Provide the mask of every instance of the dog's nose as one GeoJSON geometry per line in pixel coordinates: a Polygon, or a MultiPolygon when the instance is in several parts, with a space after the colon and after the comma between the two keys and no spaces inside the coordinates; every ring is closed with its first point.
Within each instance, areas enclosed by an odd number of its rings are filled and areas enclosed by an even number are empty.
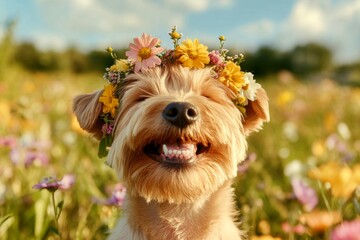
{"type": "Polygon", "coordinates": [[[198,112],[197,108],[193,105],[187,102],[174,102],[169,104],[168,104],[163,111],[162,115],[163,115],[164,120],[165,119],[170,123],[180,128],[183,128],[191,124],[197,120],[198,118],[198,112]]]}

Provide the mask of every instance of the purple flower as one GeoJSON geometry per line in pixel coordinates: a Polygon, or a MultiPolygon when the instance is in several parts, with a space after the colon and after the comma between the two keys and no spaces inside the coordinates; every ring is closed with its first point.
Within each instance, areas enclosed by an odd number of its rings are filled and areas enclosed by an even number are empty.
{"type": "Polygon", "coordinates": [[[337,226],[331,234],[331,240],[360,240],[360,219],[349,222],[350,221],[346,221],[341,224],[342,225],[337,226]]]}
{"type": "Polygon", "coordinates": [[[106,123],[104,124],[103,125],[101,130],[104,134],[111,135],[113,132],[114,128],[114,124],[112,123],[106,123]]]}
{"type": "Polygon", "coordinates": [[[55,192],[57,189],[64,190],[68,189],[74,184],[75,180],[75,179],[74,175],[68,174],[67,174],[60,180],[56,179],[58,178],[50,177],[46,177],[42,179],[39,183],[34,185],[33,188],[36,189],[43,190],[41,189],[46,189],[51,192],[55,192]]]}
{"type": "Polygon", "coordinates": [[[104,204],[104,205],[121,207],[123,204],[125,200],[126,193],[126,189],[121,183],[117,183],[111,193],[111,195],[108,199],[102,200],[98,199],[94,199],[95,202],[100,204],[104,204]]]}
{"type": "Polygon", "coordinates": [[[36,161],[39,161],[40,165],[43,166],[47,165],[49,162],[49,158],[47,154],[43,152],[37,151],[28,151],[25,153],[25,157],[24,161],[25,167],[27,167],[31,165],[36,161]]]}
{"type": "Polygon", "coordinates": [[[301,179],[297,178],[293,178],[291,182],[296,199],[301,203],[306,211],[310,211],[314,209],[318,202],[318,198],[316,192],[303,181],[301,179]]]}
{"type": "Polygon", "coordinates": [[[242,163],[238,165],[238,172],[239,174],[244,173],[248,170],[251,164],[252,163],[256,161],[257,156],[255,152],[251,152],[253,153],[250,153],[242,163]]]}

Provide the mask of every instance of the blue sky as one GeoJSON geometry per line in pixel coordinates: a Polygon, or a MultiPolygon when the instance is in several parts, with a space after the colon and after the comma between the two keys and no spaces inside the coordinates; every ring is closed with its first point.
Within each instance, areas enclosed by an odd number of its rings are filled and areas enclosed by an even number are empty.
{"type": "Polygon", "coordinates": [[[333,50],[337,62],[348,62],[360,59],[360,0],[221,0],[90,0],[0,0],[0,37],[4,31],[4,23],[9,19],[17,19],[18,23],[15,32],[15,36],[18,41],[33,41],[39,48],[48,49],[63,49],[71,45],[84,49],[102,49],[109,45],[116,47],[126,46],[133,38],[145,32],[157,37],[161,38],[165,47],[170,47],[171,43],[167,34],[173,25],[177,25],[179,30],[185,37],[197,38],[203,43],[216,46],[218,35],[225,35],[228,39],[225,46],[238,48],[240,52],[247,50],[252,51],[265,44],[284,50],[292,48],[296,45],[311,42],[321,42],[333,50]]]}

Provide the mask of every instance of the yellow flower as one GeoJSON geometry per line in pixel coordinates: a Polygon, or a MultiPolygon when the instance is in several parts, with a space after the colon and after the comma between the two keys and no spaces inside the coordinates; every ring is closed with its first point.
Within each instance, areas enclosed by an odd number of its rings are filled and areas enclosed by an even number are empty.
{"type": "Polygon", "coordinates": [[[221,41],[225,41],[226,40],[225,36],[221,35],[221,37],[220,35],[218,39],[221,41]]]}
{"type": "Polygon", "coordinates": [[[181,34],[175,31],[172,32],[168,34],[170,35],[172,39],[180,39],[181,38],[181,34]]]}
{"type": "Polygon", "coordinates": [[[112,84],[108,84],[110,85],[105,86],[104,90],[102,94],[99,99],[99,102],[103,103],[103,113],[110,113],[113,118],[115,117],[116,109],[118,107],[119,103],[118,99],[114,97],[115,86],[112,84]]]}
{"type": "Polygon", "coordinates": [[[118,60],[116,60],[115,64],[110,67],[110,70],[113,71],[125,72],[129,69],[129,65],[126,60],[122,59],[118,60]]]}
{"type": "Polygon", "coordinates": [[[306,225],[314,232],[322,232],[326,230],[330,227],[340,222],[341,220],[341,214],[338,212],[333,212],[321,211],[317,210],[309,213],[302,214],[299,219],[301,223],[302,223],[306,225]]]}
{"type": "Polygon", "coordinates": [[[204,68],[205,64],[209,64],[210,59],[208,55],[207,46],[203,46],[205,45],[199,43],[197,38],[193,41],[189,39],[183,41],[181,45],[177,46],[175,50],[175,58],[176,58],[181,62],[184,67],[195,68],[204,68]]]}
{"type": "Polygon", "coordinates": [[[244,83],[244,72],[241,71],[240,66],[236,65],[235,63],[230,61],[226,63],[225,67],[219,76],[219,80],[227,86],[233,91],[236,93],[241,89],[244,83]]]}
{"type": "Polygon", "coordinates": [[[310,171],[309,174],[310,177],[317,179],[325,183],[327,182],[330,183],[332,195],[336,197],[342,197],[346,199],[351,196],[354,191],[360,183],[360,164],[355,165],[352,169],[348,166],[343,166],[336,162],[332,161],[330,162],[310,171]]]}
{"type": "Polygon", "coordinates": [[[252,235],[251,240],[281,240],[281,238],[275,237],[273,237],[269,235],[263,235],[261,236],[253,236],[252,235]]]}

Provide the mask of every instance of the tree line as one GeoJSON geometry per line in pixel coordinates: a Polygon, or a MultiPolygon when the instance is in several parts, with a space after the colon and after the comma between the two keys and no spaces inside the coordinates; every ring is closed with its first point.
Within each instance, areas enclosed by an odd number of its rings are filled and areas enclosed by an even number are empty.
{"type": "MultiPolygon", "coordinates": [[[[309,43],[297,46],[287,51],[282,51],[270,46],[264,46],[253,52],[244,53],[246,61],[242,63],[242,69],[252,72],[260,77],[275,74],[283,70],[289,71],[301,77],[318,74],[325,74],[330,75],[341,82],[350,82],[354,84],[360,85],[360,59],[356,63],[344,65],[338,65],[334,64],[332,51],[323,45],[316,43],[309,43]]],[[[86,52],[80,51],[75,47],[70,47],[64,51],[42,50],[38,49],[33,43],[29,42],[14,43],[12,37],[13,25],[10,25],[0,43],[0,49],[2,53],[0,57],[0,70],[6,59],[7,63],[18,65],[28,71],[32,72],[43,71],[47,72],[60,71],[69,71],[74,73],[95,72],[103,72],[105,68],[113,64],[113,60],[109,54],[104,50],[93,50],[86,52]]],[[[117,55],[121,58],[125,58],[126,47],[117,51],[117,55]]],[[[230,54],[237,54],[239,53],[230,49],[230,54]]]]}

